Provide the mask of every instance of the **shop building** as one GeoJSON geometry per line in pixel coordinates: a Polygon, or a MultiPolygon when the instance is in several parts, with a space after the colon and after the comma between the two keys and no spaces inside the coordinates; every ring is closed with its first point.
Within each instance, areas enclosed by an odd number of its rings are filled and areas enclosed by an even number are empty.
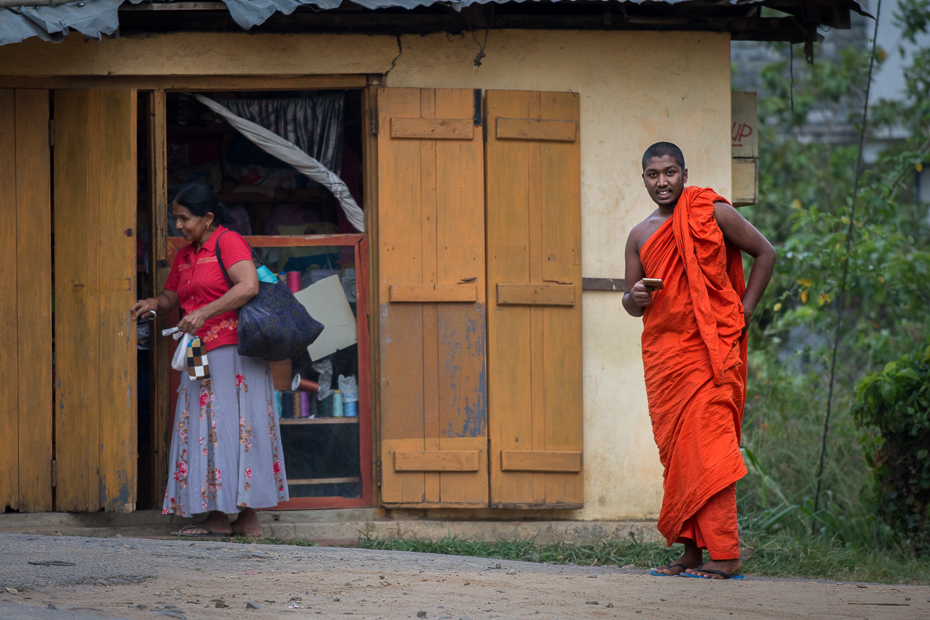
{"type": "MultiPolygon", "coordinates": [[[[73,31],[57,44],[34,37],[0,46],[0,283],[0,361],[7,377],[0,385],[0,506],[19,512],[129,511],[161,508],[175,380],[169,368],[174,342],[156,334],[178,320],[162,316],[143,342],[127,311],[135,299],[161,290],[179,244],[168,222],[172,193],[191,179],[211,184],[274,271],[301,271],[302,289],[336,277],[355,323],[329,358],[334,375],[355,376],[359,391],[356,417],[328,417],[322,400],[299,416],[299,394],[282,422],[291,499],[278,510],[373,508],[381,518],[616,521],[655,519],[661,504],[662,474],[648,416],[639,344],[641,324],[621,309],[627,232],[653,208],[642,186],[640,156],[650,143],[669,139],[684,148],[692,184],[713,187],[726,197],[753,191],[754,174],[735,179],[731,139],[730,41],[736,39],[811,41],[820,26],[847,28],[855,2],[575,2],[436,5],[378,2],[275,15],[246,33],[230,18],[250,2],[220,3],[127,3],[117,10],[120,30],[97,40],[73,31]],[[365,215],[356,227],[332,193],[253,145],[194,95],[217,101],[239,116],[280,132],[340,177],[365,215]]],[[[293,374],[320,380],[310,355],[276,367],[276,384],[288,393],[293,374]]]]}

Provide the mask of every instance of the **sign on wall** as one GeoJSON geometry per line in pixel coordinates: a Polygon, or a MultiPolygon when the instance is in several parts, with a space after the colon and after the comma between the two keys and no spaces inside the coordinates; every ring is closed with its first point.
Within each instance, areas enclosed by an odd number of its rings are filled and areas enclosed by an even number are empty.
{"type": "Polygon", "coordinates": [[[758,203],[758,174],[759,170],[758,149],[758,122],[755,92],[733,91],[731,95],[731,142],[733,202],[734,206],[744,206],[758,203]]]}

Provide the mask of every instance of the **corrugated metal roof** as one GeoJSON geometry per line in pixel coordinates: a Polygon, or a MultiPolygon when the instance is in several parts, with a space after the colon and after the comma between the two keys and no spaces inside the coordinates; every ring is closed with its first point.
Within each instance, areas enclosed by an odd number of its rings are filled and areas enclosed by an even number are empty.
{"type": "MultiPolygon", "coordinates": [[[[118,29],[118,7],[126,1],[137,4],[144,0],[81,0],[76,2],[49,6],[12,8],[0,8],[0,45],[16,43],[33,36],[37,36],[47,41],[60,42],[72,29],[88,37],[99,39],[103,36],[112,34],[118,29]]],[[[308,5],[327,10],[338,8],[343,0],[223,0],[236,23],[246,30],[262,23],[277,11],[289,15],[301,5],[308,5]]],[[[352,0],[356,4],[368,9],[391,8],[403,8],[408,9],[443,4],[459,10],[475,4],[504,4],[510,2],[559,2],[559,0],[352,0]]],[[[716,2],[703,4],[761,4],[764,0],[717,0],[716,2]]],[[[677,4],[689,2],[693,0],[664,0],[663,4],[677,4]]],[[[657,3],[650,0],[625,0],[636,4],[657,3]]],[[[618,0],[603,0],[612,3],[618,0]]]]}

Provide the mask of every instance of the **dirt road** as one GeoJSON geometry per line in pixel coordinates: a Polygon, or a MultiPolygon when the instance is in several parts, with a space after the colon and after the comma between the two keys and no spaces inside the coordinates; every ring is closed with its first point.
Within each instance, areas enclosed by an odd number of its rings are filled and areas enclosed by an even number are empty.
{"type": "Polygon", "coordinates": [[[116,618],[147,620],[248,619],[343,617],[396,619],[421,618],[445,620],[507,618],[567,619],[572,618],[636,619],[787,618],[895,619],[930,618],[930,587],[827,583],[807,581],[751,579],[731,583],[679,578],[654,578],[639,570],[546,565],[460,557],[351,549],[135,539],[110,539],[0,534],[0,597],[5,603],[46,608],[50,604],[63,612],[70,610],[116,618]]]}

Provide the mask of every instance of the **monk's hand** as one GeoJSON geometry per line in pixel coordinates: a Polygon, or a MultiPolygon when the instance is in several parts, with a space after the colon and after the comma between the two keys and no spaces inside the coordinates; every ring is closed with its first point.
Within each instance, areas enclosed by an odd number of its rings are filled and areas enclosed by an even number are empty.
{"type": "Polygon", "coordinates": [[[193,336],[202,328],[207,318],[207,316],[198,309],[184,316],[178,324],[179,331],[189,334],[193,336]]]}
{"type": "Polygon", "coordinates": [[[744,326],[742,329],[740,338],[742,338],[747,334],[751,319],[753,314],[752,311],[744,308],[744,326]]]}
{"type": "Polygon", "coordinates": [[[636,304],[641,307],[646,307],[652,303],[652,293],[657,290],[646,286],[642,280],[635,283],[631,291],[631,297],[636,304]]]}

